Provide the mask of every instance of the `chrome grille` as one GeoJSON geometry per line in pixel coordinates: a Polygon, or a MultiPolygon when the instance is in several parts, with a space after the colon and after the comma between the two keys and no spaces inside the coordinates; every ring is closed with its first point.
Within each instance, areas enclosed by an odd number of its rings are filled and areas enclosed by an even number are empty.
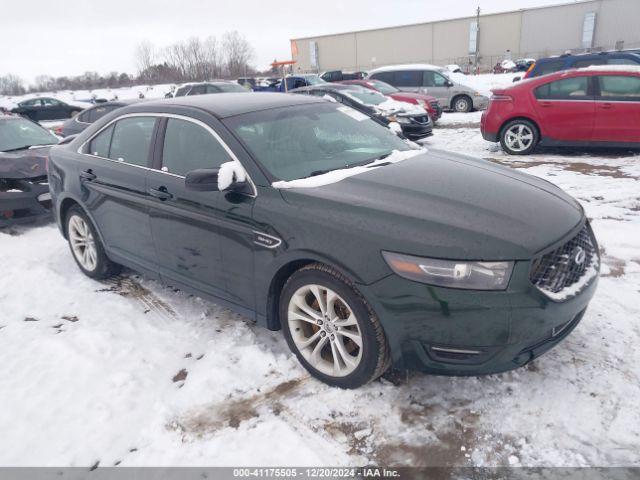
{"type": "Polygon", "coordinates": [[[534,259],[530,275],[531,282],[542,291],[553,296],[562,294],[564,290],[582,281],[587,281],[596,274],[599,266],[599,258],[595,241],[589,226],[585,225],[578,234],[560,247],[540,257],[534,259]],[[590,278],[582,278],[588,274],[590,278]]]}

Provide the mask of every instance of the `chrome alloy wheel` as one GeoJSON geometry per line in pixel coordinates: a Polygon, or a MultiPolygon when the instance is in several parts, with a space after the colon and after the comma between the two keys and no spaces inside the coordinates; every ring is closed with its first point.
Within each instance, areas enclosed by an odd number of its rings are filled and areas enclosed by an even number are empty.
{"type": "Polygon", "coordinates": [[[97,267],[97,252],[94,238],[88,225],[83,218],[77,215],[72,215],[68,222],[68,231],[69,239],[74,256],[80,265],[87,271],[92,272],[97,267]]]}
{"type": "Polygon", "coordinates": [[[356,318],[351,307],[334,291],[321,285],[311,284],[299,288],[291,298],[288,307],[288,322],[293,341],[301,354],[310,365],[325,375],[337,377],[343,377],[353,372],[361,362],[362,356],[362,335],[356,318]]]}
{"type": "Polygon", "coordinates": [[[522,152],[530,147],[534,139],[534,134],[529,126],[522,124],[513,124],[505,133],[504,140],[509,149],[516,152],[522,152]]]}

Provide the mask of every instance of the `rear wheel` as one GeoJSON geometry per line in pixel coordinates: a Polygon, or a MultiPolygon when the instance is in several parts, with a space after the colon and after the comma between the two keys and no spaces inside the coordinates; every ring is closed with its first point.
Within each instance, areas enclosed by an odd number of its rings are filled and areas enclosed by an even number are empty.
{"type": "Polygon", "coordinates": [[[456,112],[463,113],[469,112],[472,110],[473,106],[472,100],[467,96],[463,95],[455,98],[452,103],[453,110],[456,112]]]}
{"type": "Polygon", "coordinates": [[[356,388],[382,375],[389,365],[389,350],[384,332],[380,323],[372,309],[344,276],[332,268],[318,263],[304,268],[293,274],[286,283],[281,294],[279,313],[284,334],[289,346],[302,364],[313,376],[330,385],[345,388],[356,388]]]}
{"type": "Polygon", "coordinates": [[[531,121],[524,119],[519,119],[508,122],[503,128],[500,135],[500,142],[504,151],[512,155],[526,155],[531,153],[535,148],[539,140],[539,133],[537,128],[531,121]]]}
{"type": "Polygon", "coordinates": [[[88,276],[95,279],[102,279],[107,278],[116,274],[120,271],[120,266],[112,262],[106,255],[102,244],[92,223],[86,214],[80,207],[76,205],[70,208],[66,216],[66,232],[71,251],[76,262],[82,271],[88,276]]]}

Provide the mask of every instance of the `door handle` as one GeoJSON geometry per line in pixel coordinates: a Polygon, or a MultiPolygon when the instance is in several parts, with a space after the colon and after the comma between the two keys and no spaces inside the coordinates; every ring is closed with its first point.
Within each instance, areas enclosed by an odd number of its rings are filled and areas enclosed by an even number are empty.
{"type": "Polygon", "coordinates": [[[150,195],[163,201],[173,198],[173,195],[167,191],[166,187],[162,186],[157,189],[151,188],[147,191],[150,195]]]}
{"type": "Polygon", "coordinates": [[[96,179],[98,177],[92,172],[91,168],[87,170],[83,171],[80,174],[80,179],[83,180],[88,181],[92,181],[96,179]]]}
{"type": "Polygon", "coordinates": [[[611,109],[613,108],[613,104],[611,103],[603,103],[599,104],[600,108],[605,109],[611,109]]]}

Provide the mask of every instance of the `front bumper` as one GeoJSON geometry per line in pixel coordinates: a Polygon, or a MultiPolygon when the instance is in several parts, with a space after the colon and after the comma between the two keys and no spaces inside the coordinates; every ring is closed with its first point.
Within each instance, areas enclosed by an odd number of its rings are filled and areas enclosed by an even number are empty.
{"type": "Polygon", "coordinates": [[[597,286],[597,277],[578,294],[562,302],[552,301],[529,282],[530,261],[516,262],[509,288],[504,291],[474,291],[435,287],[403,279],[394,274],[370,285],[361,287],[366,298],[371,302],[383,325],[390,344],[394,368],[448,375],[472,375],[496,373],[520,367],[560,343],[579,323],[597,286]]]}
{"type": "Polygon", "coordinates": [[[401,127],[403,135],[411,140],[417,140],[425,138],[433,134],[433,126],[432,121],[428,123],[424,124],[413,123],[409,124],[401,124],[401,127]]]}
{"type": "Polygon", "coordinates": [[[4,227],[17,224],[32,222],[50,217],[51,213],[51,201],[47,177],[43,176],[29,179],[0,179],[0,227],[4,227]]]}

